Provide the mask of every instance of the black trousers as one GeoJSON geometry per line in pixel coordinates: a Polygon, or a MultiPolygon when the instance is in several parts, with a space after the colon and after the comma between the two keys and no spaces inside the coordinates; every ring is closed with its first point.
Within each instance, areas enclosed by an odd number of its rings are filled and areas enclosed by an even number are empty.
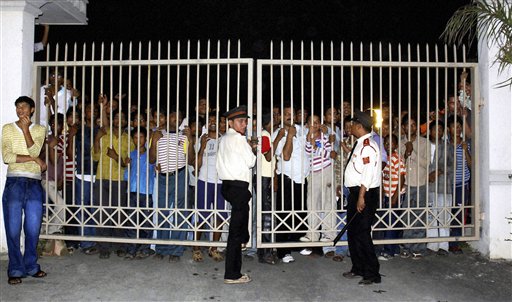
{"type": "MultiPolygon", "coordinates": [[[[296,227],[301,221],[293,215],[287,217],[292,209],[293,204],[293,211],[303,211],[297,214],[303,221],[307,214],[306,215],[307,205],[306,207],[307,189],[308,185],[305,179],[303,184],[296,183],[289,177],[285,176],[281,179],[282,175],[278,175],[278,188],[275,207],[276,211],[288,211],[285,213],[280,213],[278,214],[281,220],[275,222],[281,225],[276,229],[279,231],[288,231],[296,227]],[[286,224],[280,222],[284,220],[286,224]],[[304,201],[302,200],[302,196],[304,196],[304,201]]],[[[307,225],[303,224],[298,227],[299,230],[303,230],[305,232],[287,233],[280,233],[276,234],[276,242],[295,242],[299,241],[300,237],[304,236],[307,229],[307,225]]],[[[291,254],[291,248],[277,248],[277,254],[278,258],[282,258],[287,254],[291,254]]]]}
{"type": "MultiPolygon", "coordinates": [[[[109,180],[101,179],[103,180],[96,180],[94,184],[94,191],[93,193],[95,205],[99,205],[105,207],[99,214],[99,222],[103,224],[103,227],[98,227],[96,230],[96,235],[102,237],[114,237],[121,238],[125,236],[125,232],[124,229],[119,228],[114,225],[113,221],[122,221],[126,219],[126,214],[117,213],[111,218],[109,218],[115,211],[114,207],[120,206],[125,208],[127,205],[127,181],[111,181],[111,187],[109,180]],[[109,198],[111,193],[111,200],[109,198]]],[[[125,250],[127,245],[123,244],[106,242],[98,242],[97,245],[100,252],[107,252],[113,250],[120,249],[125,250]]]]}
{"type": "MultiPolygon", "coordinates": [[[[262,211],[271,211],[272,209],[272,186],[271,188],[272,178],[270,177],[261,177],[262,189],[261,193],[262,211]]],[[[262,231],[271,231],[272,219],[271,214],[267,213],[262,215],[262,231]]],[[[264,248],[258,248],[258,255],[260,259],[271,254],[272,250],[271,248],[262,249],[264,248]]],[[[271,239],[271,234],[262,234],[262,242],[271,242],[272,238],[271,239]]],[[[256,184],[256,174],[254,178],[253,184],[256,184]]]]}
{"type": "Polygon", "coordinates": [[[224,279],[237,279],[241,277],[242,256],[241,245],[247,243],[250,238],[248,227],[249,215],[249,202],[252,196],[251,192],[249,190],[249,183],[242,181],[223,180],[222,191],[223,197],[232,205],[227,245],[226,250],[224,279]]]}
{"type": "Polygon", "coordinates": [[[360,187],[349,187],[350,192],[349,197],[347,211],[347,221],[350,221],[354,215],[358,214],[351,223],[347,230],[349,248],[352,264],[351,272],[361,276],[365,279],[374,280],[380,280],[379,270],[380,266],[376,256],[371,234],[371,227],[374,221],[376,210],[378,205],[379,193],[379,188],[374,188],[367,191],[365,195],[365,208],[361,213],[357,213],[357,204],[360,187]]]}

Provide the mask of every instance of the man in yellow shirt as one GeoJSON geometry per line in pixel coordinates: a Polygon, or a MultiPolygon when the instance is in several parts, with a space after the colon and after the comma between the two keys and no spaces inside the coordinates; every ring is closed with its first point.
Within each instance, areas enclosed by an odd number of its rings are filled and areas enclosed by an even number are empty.
{"type": "Polygon", "coordinates": [[[30,120],[35,110],[35,102],[27,96],[21,96],[15,102],[18,121],[4,125],[2,129],[2,155],[4,163],[8,165],[7,178],[2,199],[4,219],[9,261],[8,268],[8,283],[12,285],[21,284],[23,277],[30,276],[38,278],[46,277],[46,273],[42,270],[37,262],[38,258],[37,247],[42,218],[43,204],[43,190],[41,186],[41,174],[46,168],[46,164],[39,157],[45,138],[45,127],[34,124],[30,120]],[[24,225],[25,241],[25,252],[22,256],[20,245],[21,226],[24,225]]]}
{"type": "MultiPolygon", "coordinates": [[[[127,181],[124,180],[124,171],[127,166],[126,158],[129,158],[129,154],[134,148],[133,142],[129,143],[129,136],[124,130],[127,124],[125,113],[116,110],[113,114],[112,126],[108,125],[100,129],[94,138],[93,153],[93,160],[99,162],[94,187],[94,200],[95,204],[102,206],[101,213],[100,225],[96,231],[96,235],[102,237],[112,237],[114,234],[117,237],[124,237],[123,230],[119,228],[112,227],[114,221],[118,221],[117,215],[111,217],[115,206],[127,207],[127,181]]],[[[108,259],[110,255],[112,244],[108,242],[100,242],[97,244],[100,254],[100,259],[108,259]]],[[[122,249],[118,249],[118,256],[124,256],[125,254],[122,249]]]]}

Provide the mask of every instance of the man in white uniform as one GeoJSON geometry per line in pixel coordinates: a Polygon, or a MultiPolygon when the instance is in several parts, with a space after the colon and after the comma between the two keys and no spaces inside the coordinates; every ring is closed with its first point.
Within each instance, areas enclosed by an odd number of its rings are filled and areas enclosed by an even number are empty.
{"type": "Polygon", "coordinates": [[[246,106],[240,106],[227,112],[225,115],[228,120],[229,128],[223,138],[219,143],[216,166],[219,178],[223,181],[222,194],[232,207],[228,241],[226,250],[224,283],[229,284],[249,283],[252,279],[246,274],[241,274],[242,255],[241,246],[249,241],[250,237],[248,229],[249,209],[249,204],[252,194],[249,190],[252,174],[251,168],[255,165],[256,157],[254,153],[257,144],[250,145],[245,135],[247,126],[248,116],[246,106]]]}

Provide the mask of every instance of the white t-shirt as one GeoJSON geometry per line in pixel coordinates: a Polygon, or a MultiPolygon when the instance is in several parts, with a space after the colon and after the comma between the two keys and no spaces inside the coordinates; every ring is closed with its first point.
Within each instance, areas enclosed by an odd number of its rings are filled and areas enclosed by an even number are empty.
{"type": "MultiPolygon", "coordinates": [[[[57,112],[65,115],[68,108],[73,104],[72,97],[72,91],[68,90],[63,87],[61,87],[57,94],[54,98],[56,102],[57,112]]],[[[46,85],[42,85],[40,93],[40,97],[39,112],[40,120],[39,124],[46,126],[47,124],[47,120],[51,115],[55,113],[52,107],[49,107],[50,113],[46,112],[48,111],[45,105],[45,90],[47,87],[46,85]]]]}
{"type": "MultiPolygon", "coordinates": [[[[310,168],[309,157],[305,153],[305,146],[306,136],[304,128],[298,125],[295,125],[296,133],[293,139],[293,149],[290,160],[287,161],[283,160],[282,155],[283,149],[287,138],[288,132],[285,135],[279,142],[275,152],[277,159],[277,175],[283,174],[289,177],[296,183],[303,183],[310,172],[310,168]]],[[[276,139],[279,129],[277,129],[272,136],[272,142],[276,139]]]]}
{"type": "Polygon", "coordinates": [[[202,160],[202,166],[199,168],[198,179],[205,182],[212,183],[222,183],[217,174],[216,163],[217,158],[218,144],[221,140],[220,136],[219,139],[211,139],[207,140],[205,149],[204,150],[202,160]]]}

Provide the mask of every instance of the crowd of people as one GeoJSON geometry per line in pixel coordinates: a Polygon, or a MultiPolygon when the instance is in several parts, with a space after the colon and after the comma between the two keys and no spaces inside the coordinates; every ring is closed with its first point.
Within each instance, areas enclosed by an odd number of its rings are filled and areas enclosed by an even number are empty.
{"type": "MultiPolygon", "coordinates": [[[[4,212],[12,194],[20,194],[11,182],[19,176],[40,182],[47,208],[29,209],[39,216],[45,215],[43,232],[85,237],[88,241],[67,240],[69,251],[79,250],[88,255],[98,254],[101,259],[109,258],[112,252],[127,259],[142,259],[150,257],[176,262],[184,255],[185,246],[175,242],[190,240],[220,241],[235,208],[232,201],[243,197],[234,194],[237,183],[223,181],[228,169],[220,164],[219,148],[228,134],[229,115],[224,114],[229,108],[212,108],[207,98],[200,98],[185,118],[177,103],[167,106],[160,104],[158,110],[141,103],[128,103],[125,95],[110,96],[101,94],[93,101],[72,86],[72,80],[65,82],[61,70],[50,70],[47,84],[41,87],[39,114],[40,126],[29,122],[37,107],[29,97],[16,100],[19,121],[3,127],[2,156],[9,167],[3,200],[4,212]],[[103,241],[94,242],[94,237],[147,239],[145,243],[120,244],[103,241]],[[153,249],[148,242],[152,237],[159,240],[153,249]],[[173,240],[173,244],[161,244],[166,240],[173,240]],[[124,220],[122,228],[116,224],[124,220]]],[[[342,102],[339,107],[327,105],[309,108],[292,103],[273,104],[272,110],[261,110],[262,129],[257,129],[256,116],[252,116],[252,134],[248,142],[261,153],[261,191],[257,190],[256,168],[247,183],[252,183],[252,213],[256,214],[256,194],[261,194],[262,242],[319,242],[325,256],[339,262],[357,250],[352,247],[327,245],[360,207],[354,207],[351,214],[349,200],[359,193],[348,186],[346,173],[362,173],[352,161],[362,159],[363,167],[372,160],[361,152],[354,152],[359,136],[370,137],[379,154],[379,184],[370,191],[383,197],[371,218],[379,217],[372,239],[458,237],[462,235],[462,226],[471,221],[470,200],[471,161],[471,115],[466,102],[467,87],[461,87],[463,98],[455,95],[447,97],[442,110],[431,112],[429,121],[420,124],[414,111],[392,114],[386,104],[382,103],[383,124],[378,128],[373,120],[368,131],[354,136],[354,123],[359,123],[349,100],[342,102]],[[419,219],[406,221],[401,214],[408,210],[419,219]],[[261,133],[260,142],[255,133],[261,133]]],[[[27,239],[24,265],[16,239],[20,232],[9,209],[6,221],[9,252],[9,283],[17,285],[25,275],[42,276],[34,250],[40,230],[26,228],[27,239]]],[[[419,259],[429,254],[462,253],[458,241],[432,243],[387,244],[374,246],[374,256],[383,261],[397,257],[419,259]]],[[[245,253],[247,258],[257,257],[261,263],[295,262],[291,248],[263,249],[253,245],[245,253]]],[[[249,233],[237,234],[237,249],[227,249],[227,254],[237,254],[257,234],[254,227],[249,233]]],[[[215,261],[223,261],[226,254],[213,245],[205,252],[215,261]]],[[[204,262],[203,248],[199,244],[191,248],[193,262],[204,262]]],[[[235,267],[226,280],[243,283],[251,278],[239,275],[239,267],[235,267]]],[[[314,250],[301,247],[300,255],[310,255],[314,250]]],[[[371,282],[380,282],[380,277],[372,276],[371,282]]],[[[249,220],[245,216],[239,224],[249,220]]],[[[360,274],[354,271],[348,277],[360,274]]],[[[363,114],[374,115],[371,110],[363,114]]],[[[370,226],[377,220],[371,219],[370,226]]]]}

